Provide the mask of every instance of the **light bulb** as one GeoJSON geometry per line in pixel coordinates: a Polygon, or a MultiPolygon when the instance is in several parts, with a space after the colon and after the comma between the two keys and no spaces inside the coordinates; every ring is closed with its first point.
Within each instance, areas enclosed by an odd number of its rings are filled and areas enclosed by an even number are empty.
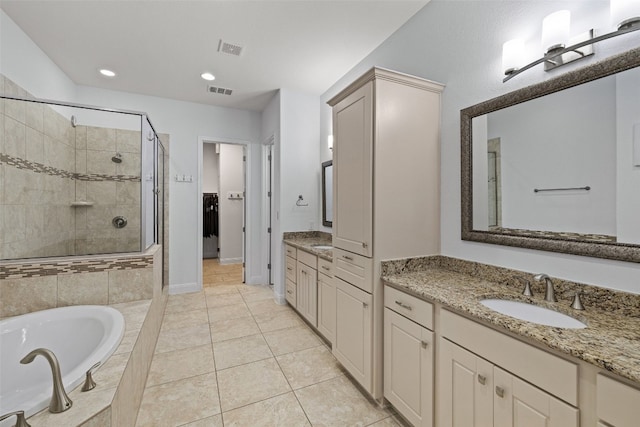
{"type": "Polygon", "coordinates": [[[502,65],[505,75],[508,75],[519,69],[523,63],[524,51],[524,41],[521,39],[514,39],[509,41],[508,41],[503,44],[502,65]]]}
{"type": "Polygon", "coordinates": [[[553,13],[544,18],[542,30],[542,45],[545,50],[545,53],[549,53],[550,51],[563,48],[567,46],[569,40],[570,28],[570,11],[566,10],[562,10],[553,13]]]}

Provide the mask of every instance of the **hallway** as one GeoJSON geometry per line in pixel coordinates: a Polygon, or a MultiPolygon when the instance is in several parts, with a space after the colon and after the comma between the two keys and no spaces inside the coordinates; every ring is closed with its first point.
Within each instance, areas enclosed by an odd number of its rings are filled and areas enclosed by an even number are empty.
{"type": "Polygon", "coordinates": [[[170,296],[139,412],[136,426],[179,426],[202,427],[237,426],[402,426],[387,410],[383,410],[365,398],[346,376],[328,348],[289,306],[281,306],[274,303],[271,290],[265,286],[249,286],[241,284],[241,269],[239,265],[221,266],[214,260],[205,260],[209,265],[204,269],[207,284],[202,292],[170,296]],[[217,268],[218,274],[210,273],[217,268]]]}

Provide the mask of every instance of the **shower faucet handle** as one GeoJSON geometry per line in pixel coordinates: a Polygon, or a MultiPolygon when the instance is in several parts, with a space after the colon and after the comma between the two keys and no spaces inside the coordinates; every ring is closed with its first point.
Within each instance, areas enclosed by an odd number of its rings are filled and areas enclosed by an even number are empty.
{"type": "Polygon", "coordinates": [[[101,362],[98,362],[92,366],[87,370],[86,375],[85,381],[81,389],[82,392],[90,391],[96,387],[96,384],[92,377],[92,372],[101,365],[101,362]]]}

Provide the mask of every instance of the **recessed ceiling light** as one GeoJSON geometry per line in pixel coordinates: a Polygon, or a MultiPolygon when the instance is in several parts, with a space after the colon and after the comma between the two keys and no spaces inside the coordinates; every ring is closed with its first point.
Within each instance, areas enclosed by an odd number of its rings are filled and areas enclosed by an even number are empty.
{"type": "Polygon", "coordinates": [[[116,74],[114,71],[107,69],[100,69],[99,71],[101,75],[106,76],[104,77],[109,77],[111,78],[116,76],[116,74]]]}
{"type": "Polygon", "coordinates": [[[211,81],[215,80],[215,76],[212,74],[208,72],[204,72],[206,73],[202,73],[201,76],[204,80],[211,81]]]}

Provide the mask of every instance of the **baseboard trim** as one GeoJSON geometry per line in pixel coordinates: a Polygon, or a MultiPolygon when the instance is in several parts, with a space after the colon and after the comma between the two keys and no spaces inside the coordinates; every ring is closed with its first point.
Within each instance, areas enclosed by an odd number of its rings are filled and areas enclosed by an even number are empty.
{"type": "Polygon", "coordinates": [[[172,284],[169,285],[168,291],[169,295],[183,294],[184,293],[198,292],[203,288],[195,282],[194,283],[172,284]]]}

